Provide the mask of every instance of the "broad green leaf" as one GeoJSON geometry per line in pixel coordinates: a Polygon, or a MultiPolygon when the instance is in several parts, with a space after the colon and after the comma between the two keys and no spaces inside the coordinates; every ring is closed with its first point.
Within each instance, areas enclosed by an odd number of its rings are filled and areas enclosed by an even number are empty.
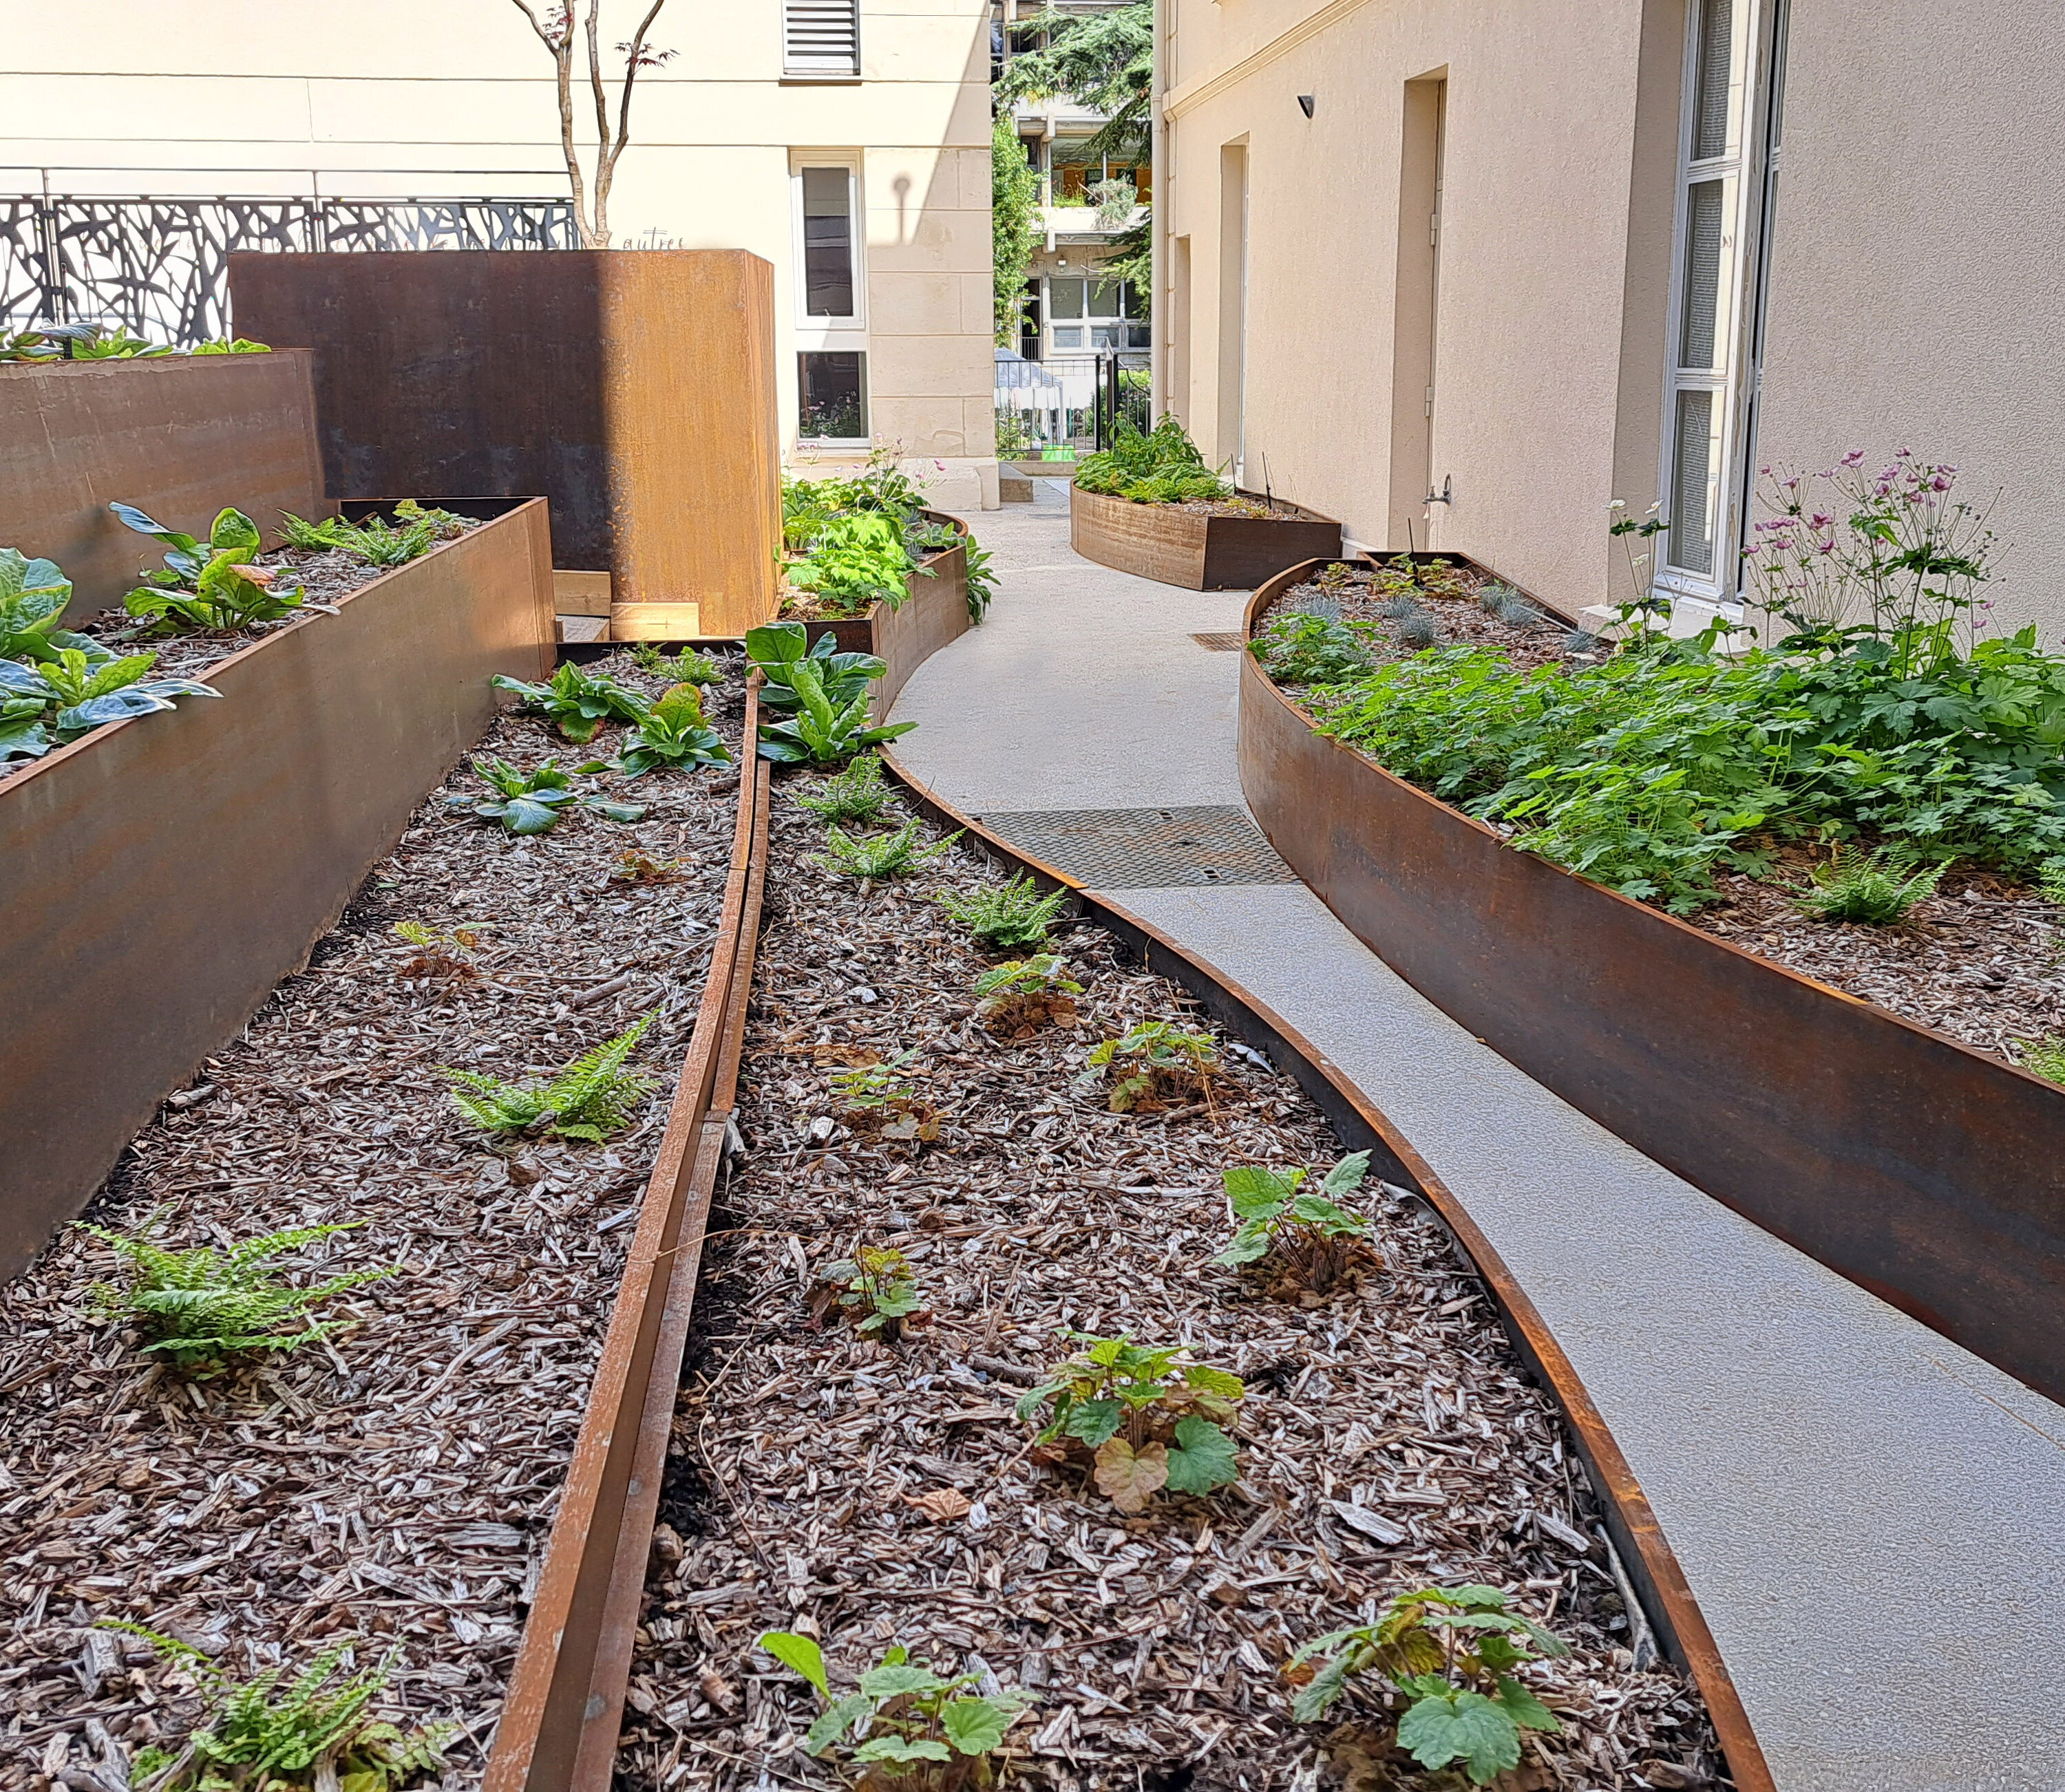
{"type": "Polygon", "coordinates": [[[262,543],[261,534],[250,518],[236,509],[227,507],[218,513],[210,531],[209,545],[216,553],[236,552],[246,555],[257,552],[262,543]]]}
{"type": "Polygon", "coordinates": [[[963,1755],[980,1757],[998,1748],[1017,1714],[1016,1703],[976,1697],[952,1700],[940,1708],[940,1721],[953,1747],[963,1755]]]}
{"type": "Polygon", "coordinates": [[[1367,1177],[1372,1157],[1372,1152],[1364,1150],[1343,1158],[1327,1175],[1321,1186],[1327,1194],[1337,1197],[1360,1189],[1367,1177]]]}
{"type": "Polygon", "coordinates": [[[1344,1690],[1350,1657],[1345,1653],[1330,1660],[1295,1696],[1292,1709],[1294,1719],[1300,1723],[1318,1721],[1344,1690]]]}
{"type": "Polygon", "coordinates": [[[1240,1166],[1223,1171],[1222,1177],[1230,1207],[1236,1217],[1244,1219],[1274,1217],[1289,1201],[1305,1173],[1301,1168],[1280,1172],[1258,1166],[1240,1166]]]}
{"type": "Polygon", "coordinates": [[[1292,1210],[1295,1218],[1307,1225],[1318,1226],[1330,1234],[1366,1232],[1370,1222],[1361,1216],[1344,1210],[1322,1194],[1299,1194],[1292,1203],[1292,1210]]]}
{"type": "Polygon", "coordinates": [[[1267,1221],[1262,1218],[1251,1219],[1240,1227],[1227,1246],[1215,1255],[1214,1261],[1225,1266],[1237,1266],[1259,1260],[1267,1253],[1270,1242],[1267,1221]]]}
{"type": "Polygon", "coordinates": [[[1218,1427],[1203,1419],[1193,1417],[1179,1420],[1175,1428],[1175,1446],[1167,1452],[1166,1479],[1171,1491],[1203,1494],[1234,1482],[1239,1475],[1238,1453],[1231,1439],[1218,1427]]]}
{"type": "Polygon", "coordinates": [[[1510,1677],[1501,1676],[1497,1680],[1499,1701],[1520,1728],[1550,1733],[1559,1733],[1561,1726],[1554,1714],[1521,1683],[1510,1677]]]}
{"type": "Polygon", "coordinates": [[[1521,1732],[1513,1718],[1501,1705],[1478,1693],[1465,1690],[1447,1697],[1425,1697],[1410,1707],[1399,1726],[1397,1742],[1423,1766],[1434,1769],[1461,1760],[1473,1784],[1487,1785],[1498,1774],[1519,1765],[1521,1732]]]}
{"type": "Polygon", "coordinates": [[[1186,1365],[1182,1370],[1182,1378],[1186,1385],[1194,1389],[1217,1394],[1228,1400],[1238,1400],[1245,1397],[1245,1385],[1239,1378],[1223,1370],[1202,1365],[1186,1365]]]}
{"type": "Polygon", "coordinates": [[[126,526],[137,531],[166,542],[174,547],[190,552],[199,546],[195,538],[168,528],[157,523],[136,507],[122,502],[111,502],[108,507],[126,526]]]}
{"type": "Polygon", "coordinates": [[[806,1752],[818,1755],[830,1745],[843,1738],[858,1719],[872,1714],[875,1701],[858,1693],[838,1701],[825,1710],[811,1725],[805,1737],[806,1752]]]}
{"type": "Polygon", "coordinates": [[[1062,1427],[1063,1434],[1077,1439],[1093,1447],[1100,1447],[1115,1434],[1122,1416],[1120,1403],[1109,1398],[1077,1403],[1071,1407],[1062,1427]]]}
{"type": "Polygon", "coordinates": [[[881,1762],[905,1763],[924,1761],[947,1762],[952,1758],[946,1743],[931,1738],[909,1740],[898,1736],[886,1736],[871,1739],[855,1751],[854,1760],[857,1762],[881,1762]]]}
{"type": "Polygon", "coordinates": [[[1160,1443],[1147,1443],[1137,1453],[1125,1439],[1113,1436],[1100,1446],[1096,1453],[1095,1479],[1097,1485],[1119,1511],[1131,1515],[1144,1510],[1152,1495],[1170,1481],[1170,1453],[1160,1443]]]}
{"type": "Polygon", "coordinates": [[[540,833],[551,829],[560,817],[560,805],[541,801],[535,795],[526,794],[511,797],[503,807],[503,819],[511,833],[525,835],[540,833]]]}
{"type": "Polygon", "coordinates": [[[807,632],[802,624],[791,622],[774,624],[749,630],[746,636],[746,648],[751,660],[764,667],[790,665],[803,659],[808,641],[807,632]]]}
{"type": "Polygon", "coordinates": [[[940,1689],[946,1684],[927,1669],[914,1665],[899,1664],[879,1665],[864,1673],[859,1681],[859,1691],[881,1702],[901,1695],[927,1693],[940,1689]]]}
{"type": "Polygon", "coordinates": [[[621,823],[632,823],[641,819],[646,812],[645,806],[641,805],[590,798],[582,805],[590,809],[602,813],[612,820],[621,823]]]}
{"type": "Polygon", "coordinates": [[[794,1633],[770,1632],[762,1633],[758,1639],[758,1646],[802,1676],[822,1695],[830,1697],[830,1689],[821,1647],[815,1640],[794,1633]]]}

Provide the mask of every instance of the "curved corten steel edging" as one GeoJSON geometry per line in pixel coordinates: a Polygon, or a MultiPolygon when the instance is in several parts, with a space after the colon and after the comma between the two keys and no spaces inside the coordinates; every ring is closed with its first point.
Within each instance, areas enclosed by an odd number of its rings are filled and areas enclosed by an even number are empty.
{"type": "Polygon", "coordinates": [[[104,727],[0,781],[0,912],[6,917],[8,951],[0,956],[0,1008],[10,1019],[7,1075],[0,1080],[0,1275],[28,1263],[57,1225],[79,1213],[160,1103],[236,1035],[282,979],[299,968],[424,799],[474,745],[498,707],[491,675],[544,676],[552,666],[551,560],[544,502],[502,502],[502,516],[346,594],[335,615],[309,614],[215,664],[203,676],[221,695],[104,727]]]}
{"type": "Polygon", "coordinates": [[[740,795],[725,898],[693,1032],[644,1198],[483,1779],[483,1792],[608,1792],[705,1230],[735,1096],[766,874],[770,765],[749,756],[757,733],[757,689],[750,685],[743,728],[740,795]]]}
{"type": "Polygon", "coordinates": [[[1400,1132],[1349,1077],[1287,1020],[1253,994],[1111,897],[1085,890],[1079,881],[1028,855],[932,792],[887,748],[881,750],[885,767],[935,821],[960,829],[1008,869],[1027,872],[1044,888],[1069,890],[1081,914],[1112,932],[1147,968],[1183,987],[1221,1025],[1254,1046],[1299,1083],[1350,1149],[1369,1149],[1383,1179],[1418,1193],[1437,1213],[1497,1306],[1505,1330],[1525,1362],[1561,1407],[1605,1511],[1609,1529],[1651,1624],[1674,1661],[1691,1677],[1705,1701],[1739,1792],[1775,1792],[1775,1784],[1736,1689],[1681,1567],[1632,1469],[1566,1354],[1531,1300],[1465,1208],[1400,1132]]]}
{"type": "MultiPolygon", "coordinates": [[[[1648,1156],[1771,1232],[2054,1399],[2065,1398],[2065,1092],[1939,1034],[1784,968],[1505,843],[1491,830],[1323,735],[1244,652],[1240,672],[1239,769],[1248,805],[1277,851],[1358,938],[1438,1007],[1525,1072],[1648,1156]]],[[[1250,604],[1249,631],[1281,584],[1273,581],[1250,604]]]]}
{"type": "Polygon", "coordinates": [[[1085,491],[1072,483],[1070,492],[1071,547],[1083,557],[1119,571],[1190,589],[1245,589],[1259,584],[1292,563],[1340,555],[1342,525],[1307,511],[1265,518],[1212,516],[1174,505],[1136,503],[1122,498],[1085,491]]]}

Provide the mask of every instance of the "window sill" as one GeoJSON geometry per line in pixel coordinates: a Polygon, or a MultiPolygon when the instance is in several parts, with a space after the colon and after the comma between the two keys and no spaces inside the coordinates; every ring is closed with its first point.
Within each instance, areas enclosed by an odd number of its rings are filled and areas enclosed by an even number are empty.
{"type": "Polygon", "coordinates": [[[778,79],[778,85],[786,87],[859,86],[863,83],[863,77],[857,75],[784,75],[778,79]]]}

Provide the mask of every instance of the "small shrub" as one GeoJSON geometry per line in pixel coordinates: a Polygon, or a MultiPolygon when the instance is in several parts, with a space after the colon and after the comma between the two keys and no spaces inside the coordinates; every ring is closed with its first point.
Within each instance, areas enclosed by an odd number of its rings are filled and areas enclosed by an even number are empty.
{"type": "Polygon", "coordinates": [[[997,949],[1023,949],[1043,945],[1055,920],[1071,894],[1065,887],[1041,896],[1029,874],[1020,874],[1003,883],[983,886],[968,896],[943,889],[934,898],[951,918],[968,927],[980,942],[997,949]]]}
{"type": "Polygon", "coordinates": [[[967,607],[972,623],[980,624],[993,599],[1000,580],[992,564],[993,556],[990,551],[980,547],[972,533],[967,536],[965,553],[967,607]]]}
{"type": "Polygon", "coordinates": [[[818,1322],[835,1309],[842,1313],[857,1334],[887,1342],[899,1341],[905,1330],[921,1327],[931,1317],[923,1311],[907,1260],[896,1248],[863,1246],[858,1248],[852,1260],[833,1265],[811,1298],[813,1319],[818,1322]]]}
{"type": "Polygon", "coordinates": [[[556,668],[548,684],[529,683],[502,673],[491,676],[491,685],[519,696],[523,712],[546,716],[565,739],[580,745],[591,741],[605,722],[641,723],[646,718],[649,706],[643,696],[604,674],[592,674],[570,660],[556,668]]]}
{"type": "Polygon", "coordinates": [[[1370,1220],[1339,1205],[1340,1200],[1361,1188],[1372,1156],[1366,1150],[1344,1158],[1326,1176],[1316,1192],[1300,1192],[1310,1173],[1301,1166],[1282,1172],[1258,1166],[1228,1168],[1222,1175],[1231,1213],[1239,1224],[1233,1238],[1214,1260],[1226,1266],[1261,1265],[1273,1285],[1322,1296],[1352,1281],[1372,1253],[1367,1242],[1370,1220]]]}
{"type": "Polygon", "coordinates": [[[654,1078],[624,1068],[657,1016],[656,1010],[612,1039],[572,1062],[548,1082],[506,1083],[479,1073],[440,1066],[440,1072],[453,1085],[453,1101],[468,1120],[490,1133],[536,1133],[598,1143],[631,1124],[639,1104],[657,1085],[654,1078]]]}
{"type": "Polygon", "coordinates": [[[1814,868],[1808,885],[1788,886],[1798,908],[1825,920],[1885,926],[1902,921],[1916,905],[1932,896],[1949,866],[1945,861],[1916,870],[1912,856],[1880,851],[1845,862],[1840,846],[1833,848],[1829,864],[1814,868]]]}
{"type": "Polygon", "coordinates": [[[673,685],[649,706],[635,725],[626,732],[612,768],[631,779],[660,766],[674,769],[731,761],[731,756],[720,735],[706,723],[697,688],[685,683],[673,685]]]}
{"type": "Polygon", "coordinates": [[[883,778],[879,755],[871,751],[857,754],[842,771],[821,785],[814,795],[797,795],[797,805],[828,823],[873,825],[880,822],[895,800],[894,789],[883,778]]]}
{"type": "Polygon", "coordinates": [[[131,590],[123,602],[126,611],[160,633],[180,630],[232,630],[281,620],[305,608],[335,614],[335,607],[305,599],[292,572],[252,563],[261,547],[261,534],[251,519],[232,507],[218,512],[206,543],[159,524],[135,507],[118,502],[108,507],[127,527],[167,543],[164,571],[144,575],[146,583],[131,590]]]}
{"type": "Polygon", "coordinates": [[[1046,1407],[1048,1418],[1036,1435],[1036,1458],[1053,1465],[1082,1459],[1093,1465],[1096,1484],[1123,1513],[1137,1514],[1160,1489],[1201,1495],[1232,1483],[1239,1473],[1236,1448],[1228,1432],[1247,1390],[1239,1378],[1222,1370],[1182,1361],[1182,1349],[1137,1346],[1127,1334],[1109,1339],[1078,1331],[1070,1335],[1086,1348],[1056,1366],[1016,1403],[1017,1417],[1030,1423],[1046,1407]]]}
{"type": "Polygon", "coordinates": [[[1316,1721],[1340,1695],[1350,1675],[1374,1672],[1389,1682],[1408,1701],[1397,1731],[1397,1745],[1429,1770],[1459,1763],[1472,1785],[1484,1786],[1519,1766],[1523,1730],[1554,1733],[1561,1728],[1556,1718],[1509,1670],[1534,1658],[1567,1656],[1569,1648],[1552,1633],[1508,1608],[1507,1595],[1495,1588],[1426,1588],[1395,1597],[1375,1623],[1339,1630],[1303,1646],[1293,1656],[1287,1673],[1311,1675],[1295,1697],[1293,1716],[1300,1722],[1316,1721]],[[1303,1667],[1314,1656],[1327,1658],[1317,1672],[1303,1667]]]}
{"type": "Polygon", "coordinates": [[[569,773],[559,769],[556,760],[549,759],[527,773],[497,757],[473,761],[474,772],[489,787],[491,795],[483,798],[463,792],[446,797],[447,806],[467,809],[481,818],[499,821],[511,834],[539,834],[551,829],[568,808],[588,810],[621,824],[639,821],[646,812],[642,805],[612,801],[574,788],[572,777],[605,769],[601,762],[591,762],[569,773]]]}
{"type": "Polygon", "coordinates": [[[856,1693],[836,1700],[832,1695],[821,1649],[814,1640],[796,1633],[768,1632],[758,1637],[758,1646],[809,1681],[826,1707],[804,1737],[804,1750],[821,1759],[839,1747],[852,1766],[867,1770],[859,1783],[864,1789],[895,1786],[915,1792],[960,1792],[992,1784],[991,1759],[1031,1698],[1016,1690],[978,1697],[968,1691],[982,1677],[972,1673],[944,1678],[910,1664],[908,1652],[899,1645],[888,1649],[878,1665],[861,1675],[856,1693]],[[867,1739],[848,1749],[845,1740],[858,1726],[867,1739]]]}
{"type": "Polygon", "coordinates": [[[984,1026],[993,1035],[1016,1043],[1030,1038],[1047,1025],[1073,1026],[1077,1015],[1074,999],[1084,988],[1068,975],[1068,961],[1053,953],[1041,953],[1023,961],[1014,960],[999,966],[978,977],[974,989],[984,1026]]]}
{"type": "Polygon", "coordinates": [[[1280,612],[1271,617],[1262,631],[1249,643],[1250,651],[1275,682],[1291,685],[1320,685],[1344,683],[1368,673],[1376,661],[1345,624],[1301,612],[1280,612]]]}
{"type": "Polygon", "coordinates": [[[1439,637],[1436,624],[1432,616],[1423,611],[1400,618],[1394,624],[1394,633],[1400,645],[1416,652],[1435,645],[1439,637]]]}
{"type": "Polygon", "coordinates": [[[476,979],[479,974],[472,957],[480,942],[478,934],[471,929],[440,930],[410,919],[395,923],[392,931],[404,942],[418,949],[416,955],[406,961],[395,973],[398,978],[457,981],[476,979]]]}
{"type": "Polygon", "coordinates": [[[1079,1083],[1088,1087],[1108,1076],[1109,1112],[1150,1113],[1198,1099],[1210,1100],[1214,1084],[1220,1074],[1220,1060],[1215,1044],[1208,1036],[1189,1032],[1166,1021],[1136,1023],[1121,1037],[1104,1040],[1092,1051],[1079,1083]]]}
{"type": "Polygon", "coordinates": [[[394,1266],[349,1273],[301,1288],[277,1280],[265,1268],[271,1261],[362,1223],[321,1225],[283,1230],[249,1239],[222,1253],[206,1246],[184,1251],[168,1250],[150,1240],[150,1224],[132,1236],[81,1222],[79,1229],[103,1242],[134,1266],[134,1278],[125,1289],[96,1283],[90,1291],[95,1321],[136,1323],[153,1334],[145,1350],[164,1354],[180,1371],[204,1379],[222,1371],[226,1357],[244,1352],[290,1350],[332,1334],[351,1322],[310,1320],[309,1310],[341,1293],[395,1274],[394,1266]]]}
{"type": "Polygon", "coordinates": [[[1518,593],[1512,587],[1494,580],[1487,582],[1479,588],[1476,599],[1479,609],[1489,615],[1497,616],[1509,601],[1518,601],[1518,593]]]}
{"type": "Polygon", "coordinates": [[[1200,499],[1222,500],[1231,496],[1231,487],[1214,474],[1174,415],[1165,416],[1150,433],[1143,434],[1121,418],[1111,449],[1085,457],[1077,465],[1074,483],[1086,492],[1123,496],[1135,502],[1182,502],[1200,499]]]}
{"type": "Polygon", "coordinates": [[[922,823],[914,818],[893,834],[854,838],[834,825],[825,829],[826,854],[811,856],[814,862],[834,875],[858,878],[865,882],[908,874],[948,850],[960,837],[959,831],[928,845],[921,842],[922,823]]]}
{"type": "Polygon", "coordinates": [[[919,568],[906,545],[903,533],[892,518],[878,512],[865,511],[830,517],[818,527],[806,556],[787,566],[786,576],[793,588],[813,594],[820,613],[832,617],[859,617],[878,601],[898,609],[908,596],[907,577],[919,568]]]}
{"type": "Polygon", "coordinates": [[[106,1627],[137,1636],[179,1662],[206,1692],[214,1706],[208,1720],[176,1750],[152,1746],[138,1750],[130,1768],[131,1782],[163,1792],[228,1792],[231,1788],[250,1788],[252,1792],[293,1792],[326,1786],[351,1792],[390,1792],[440,1771],[451,1725],[407,1732],[367,1715],[370,1704],[387,1683],[397,1653],[350,1676],[340,1676],[349,1641],[327,1649],[285,1687],[285,1668],[275,1668],[242,1685],[233,1683],[203,1651],[141,1626],[115,1620],[106,1627]]]}

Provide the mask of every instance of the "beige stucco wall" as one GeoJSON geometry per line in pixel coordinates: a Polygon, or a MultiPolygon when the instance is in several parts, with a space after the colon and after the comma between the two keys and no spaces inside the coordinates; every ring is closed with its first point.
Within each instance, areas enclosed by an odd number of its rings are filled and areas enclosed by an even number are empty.
{"type": "MultiPolygon", "coordinates": [[[[930,474],[940,499],[964,507],[994,500],[988,22],[985,0],[862,0],[862,81],[847,84],[782,82],[779,6],[766,0],[669,0],[652,40],[679,53],[664,69],[641,75],[609,216],[616,243],[747,248],[774,263],[785,440],[794,452],[798,310],[789,189],[791,149],[863,151],[871,427],[930,474]]],[[[552,60],[509,0],[102,0],[90,30],[21,32],[0,83],[0,190],[34,191],[46,169],[58,192],[564,196],[552,60]]],[[[643,7],[605,0],[604,42],[628,37],[643,7]]],[[[577,115],[592,129],[592,106],[577,87],[577,115]]]]}

